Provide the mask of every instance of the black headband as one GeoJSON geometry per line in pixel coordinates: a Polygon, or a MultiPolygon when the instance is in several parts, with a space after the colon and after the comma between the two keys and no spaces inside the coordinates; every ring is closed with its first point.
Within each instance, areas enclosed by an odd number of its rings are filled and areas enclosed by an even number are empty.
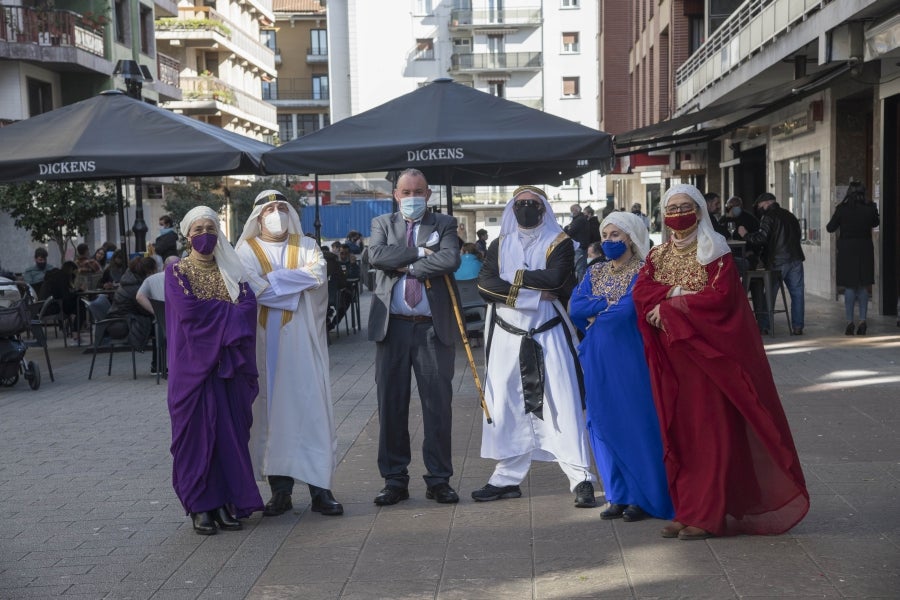
{"type": "Polygon", "coordinates": [[[279,192],[273,192],[256,200],[253,206],[258,206],[272,202],[278,201],[282,201],[288,203],[288,199],[284,195],[279,192]]]}

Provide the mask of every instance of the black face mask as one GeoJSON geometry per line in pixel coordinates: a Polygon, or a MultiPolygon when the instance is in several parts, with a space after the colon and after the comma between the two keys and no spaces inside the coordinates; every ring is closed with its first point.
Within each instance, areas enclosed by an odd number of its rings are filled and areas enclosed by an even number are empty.
{"type": "Polygon", "coordinates": [[[531,228],[535,227],[541,223],[543,211],[543,206],[540,204],[522,204],[518,203],[514,205],[514,214],[519,226],[523,228],[531,228]]]}

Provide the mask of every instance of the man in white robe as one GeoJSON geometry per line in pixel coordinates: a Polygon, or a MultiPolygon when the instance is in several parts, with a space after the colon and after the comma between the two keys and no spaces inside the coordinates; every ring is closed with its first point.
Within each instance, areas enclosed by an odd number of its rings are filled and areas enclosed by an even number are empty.
{"type": "Polygon", "coordinates": [[[499,460],[487,485],[472,492],[473,499],[480,502],[521,497],[520,484],[527,474],[532,460],[556,461],[568,477],[576,506],[586,508],[596,506],[583,407],[583,384],[575,346],[577,338],[565,308],[574,285],[574,243],[554,220],[552,209],[543,191],[529,185],[517,189],[502,216],[500,236],[491,243],[479,280],[479,290],[489,305],[487,324],[485,398],[493,423],[483,422],[481,457],[499,460]]]}
{"type": "Polygon", "coordinates": [[[267,190],[258,195],[236,249],[256,295],[259,308],[257,324],[257,362],[260,392],[254,404],[250,448],[254,469],[259,477],[267,478],[273,494],[264,511],[265,516],[280,515],[292,508],[291,495],[295,479],[308,483],[312,501],[311,510],[327,515],[340,515],[344,510],[331,491],[337,448],[332,404],[326,331],[325,327],[328,301],[326,266],[321,250],[314,240],[303,235],[298,215],[281,192],[267,190]]]}

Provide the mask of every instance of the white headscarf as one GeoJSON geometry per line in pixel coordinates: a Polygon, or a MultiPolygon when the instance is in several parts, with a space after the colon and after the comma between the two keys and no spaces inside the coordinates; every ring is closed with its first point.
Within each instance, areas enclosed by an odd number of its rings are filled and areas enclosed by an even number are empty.
{"type": "Polygon", "coordinates": [[[240,282],[246,280],[245,270],[239,258],[219,226],[219,215],[209,207],[203,206],[197,206],[190,210],[181,221],[180,228],[182,235],[187,238],[192,224],[199,219],[209,219],[215,224],[217,232],[217,243],[213,253],[216,263],[221,273],[231,300],[236,301],[240,292],[240,282]]]}
{"type": "Polygon", "coordinates": [[[259,224],[259,217],[265,207],[273,202],[283,202],[287,205],[288,209],[289,220],[287,229],[288,233],[298,234],[302,237],[303,233],[299,216],[285,196],[280,192],[276,190],[265,190],[257,195],[254,201],[254,207],[235,246],[237,250],[246,240],[256,238],[262,233],[259,224]]]}
{"type": "Polygon", "coordinates": [[[664,211],[670,199],[676,195],[683,194],[691,198],[699,208],[697,236],[698,240],[697,249],[697,259],[700,264],[705,265],[730,252],[730,248],[723,236],[715,231],[712,225],[704,196],[695,186],[686,184],[678,184],[673,186],[665,193],[662,204],[664,211]]]}
{"type": "Polygon", "coordinates": [[[650,247],[649,238],[649,232],[640,216],[629,212],[619,211],[613,211],[600,223],[600,228],[601,234],[607,225],[611,224],[628,234],[632,242],[634,252],[638,255],[640,259],[644,259],[649,251],[650,247]]]}
{"type": "MultiPolygon", "coordinates": [[[[500,277],[509,283],[514,283],[516,272],[524,267],[524,246],[536,242],[541,244],[545,248],[549,247],[563,230],[556,220],[551,206],[544,192],[538,188],[530,186],[523,186],[516,189],[513,196],[504,209],[501,219],[501,226],[499,240],[499,265],[500,277]],[[539,197],[544,205],[544,210],[541,223],[532,229],[520,229],[513,210],[516,198],[524,192],[530,192],[539,197]]],[[[528,269],[543,269],[547,264],[530,264],[528,269]]]]}

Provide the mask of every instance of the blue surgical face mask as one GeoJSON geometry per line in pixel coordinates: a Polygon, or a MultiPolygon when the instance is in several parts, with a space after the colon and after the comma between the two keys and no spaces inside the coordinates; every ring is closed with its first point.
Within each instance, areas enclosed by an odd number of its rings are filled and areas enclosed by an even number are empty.
{"type": "Polygon", "coordinates": [[[601,245],[604,253],[606,257],[612,260],[618,259],[620,257],[624,254],[627,248],[625,241],[603,241],[601,245]]]}
{"type": "Polygon", "coordinates": [[[426,198],[423,196],[413,196],[409,197],[405,197],[400,200],[400,211],[404,218],[414,221],[422,217],[426,209],[426,198]]]}

